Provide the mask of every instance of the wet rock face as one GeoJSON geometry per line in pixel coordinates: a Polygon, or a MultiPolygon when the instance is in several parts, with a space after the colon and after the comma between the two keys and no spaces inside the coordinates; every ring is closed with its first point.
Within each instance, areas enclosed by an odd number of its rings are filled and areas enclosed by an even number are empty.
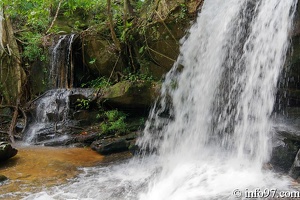
{"type": "Polygon", "coordinates": [[[61,141],[63,144],[65,140],[69,139],[69,136],[82,130],[82,125],[87,125],[92,122],[88,119],[96,119],[96,114],[98,113],[92,111],[80,112],[77,110],[85,108],[77,107],[78,102],[82,101],[87,102],[94,97],[94,89],[55,89],[47,92],[32,103],[30,113],[30,122],[25,131],[24,140],[29,143],[39,144],[43,144],[45,141],[55,143],[61,141]]]}
{"type": "Polygon", "coordinates": [[[108,38],[104,38],[98,34],[94,33],[96,34],[91,33],[91,34],[85,36],[83,43],[84,51],[85,56],[84,56],[87,67],[92,73],[90,73],[96,75],[101,76],[105,76],[109,77],[112,72],[112,68],[115,71],[121,71],[122,67],[122,63],[120,59],[119,60],[118,55],[115,51],[115,48],[113,44],[109,41],[108,42],[108,38]]]}
{"type": "Polygon", "coordinates": [[[273,139],[273,148],[272,155],[270,160],[270,164],[272,165],[274,170],[285,173],[289,173],[292,177],[296,179],[300,174],[300,167],[297,165],[299,158],[298,152],[300,148],[300,132],[299,121],[298,117],[291,116],[289,117],[285,117],[283,122],[276,123],[274,128],[275,132],[275,136],[273,139]]]}
{"type": "Polygon", "coordinates": [[[127,141],[126,143],[126,140],[122,138],[118,139],[114,138],[112,139],[110,139],[94,141],[91,145],[91,148],[99,153],[104,155],[121,152],[128,150],[129,145],[127,141]]]}
{"type": "Polygon", "coordinates": [[[288,173],[292,166],[295,158],[297,154],[298,149],[300,145],[300,143],[290,140],[284,140],[281,145],[277,146],[273,148],[272,156],[270,162],[273,167],[276,171],[287,173],[288,173]]]}
{"type": "Polygon", "coordinates": [[[100,100],[104,102],[105,104],[112,105],[115,107],[117,107],[137,110],[142,109],[149,109],[157,97],[159,92],[159,84],[155,82],[149,82],[143,81],[137,82],[123,81],[114,85],[107,89],[103,95],[100,100]]]}
{"type": "Polygon", "coordinates": [[[91,145],[91,148],[99,153],[103,155],[107,155],[109,154],[122,152],[130,150],[131,151],[135,150],[134,149],[135,140],[137,137],[137,133],[133,133],[120,137],[102,138],[102,139],[94,141],[91,145]]]}
{"type": "Polygon", "coordinates": [[[297,154],[295,158],[292,166],[290,170],[289,169],[289,174],[292,178],[297,179],[299,178],[300,174],[300,149],[297,153],[297,154]]]}
{"type": "Polygon", "coordinates": [[[3,182],[9,179],[5,176],[0,174],[0,185],[1,187],[1,182],[3,182]]]}
{"type": "MultiPolygon", "coordinates": [[[[91,89],[59,89],[51,90],[41,96],[35,101],[31,105],[29,121],[23,139],[28,143],[49,146],[67,146],[75,144],[88,146],[94,141],[102,138],[99,127],[101,119],[98,116],[100,111],[98,106],[108,105],[109,108],[127,108],[134,111],[132,119],[137,119],[128,125],[128,132],[136,131],[140,125],[141,115],[135,116],[134,114],[142,110],[148,110],[156,97],[156,84],[149,82],[133,82],[125,81],[117,84],[106,89],[104,94],[96,99],[95,94],[95,90],[91,89]]],[[[101,152],[118,152],[128,148],[132,144],[128,141],[132,141],[137,136],[128,138],[124,137],[125,143],[120,141],[105,141],[104,148],[101,152]]]]}
{"type": "Polygon", "coordinates": [[[13,157],[17,154],[18,150],[12,147],[11,144],[10,144],[6,142],[0,142],[0,162],[7,160],[12,157],[13,157]]]}
{"type": "Polygon", "coordinates": [[[284,117],[284,127],[275,127],[276,137],[275,145],[273,149],[272,156],[270,162],[275,170],[289,174],[293,178],[299,180],[300,172],[299,156],[300,142],[300,75],[300,26],[300,5],[298,2],[294,21],[294,25],[291,34],[291,42],[290,51],[288,52],[286,64],[283,69],[282,75],[278,87],[279,89],[277,95],[276,109],[280,114],[283,113],[284,117]]]}

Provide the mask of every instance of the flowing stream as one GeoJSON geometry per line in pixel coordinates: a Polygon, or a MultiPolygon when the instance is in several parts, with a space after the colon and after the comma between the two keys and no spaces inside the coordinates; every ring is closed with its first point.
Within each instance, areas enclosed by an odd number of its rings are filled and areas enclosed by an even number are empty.
{"type": "Polygon", "coordinates": [[[141,155],[122,163],[116,163],[112,165],[84,168],[84,172],[68,184],[52,188],[40,193],[30,195],[27,199],[107,199],[174,200],[233,199],[245,197],[245,191],[250,191],[258,188],[262,191],[279,190],[290,190],[290,180],[268,170],[263,167],[270,157],[271,150],[271,140],[273,132],[271,119],[273,110],[277,82],[282,68],[285,62],[285,58],[289,44],[288,34],[292,26],[292,22],[297,0],[206,0],[196,21],[185,38],[183,38],[179,57],[171,71],[167,74],[162,88],[161,97],[150,113],[143,135],[137,141],[142,150],[141,155]]]}

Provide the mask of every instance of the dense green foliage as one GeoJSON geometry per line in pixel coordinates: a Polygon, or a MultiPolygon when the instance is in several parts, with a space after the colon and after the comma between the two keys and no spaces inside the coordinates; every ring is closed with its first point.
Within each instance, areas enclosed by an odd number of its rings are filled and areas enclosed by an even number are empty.
{"type": "Polygon", "coordinates": [[[100,125],[101,131],[102,129],[102,134],[118,134],[125,133],[128,131],[127,126],[128,126],[126,122],[125,123],[126,118],[126,114],[123,112],[116,110],[108,110],[110,111],[102,112],[104,113],[98,115],[99,118],[104,118],[104,120],[100,125]]]}
{"type": "MultiPolygon", "coordinates": [[[[37,60],[45,61],[45,53],[42,47],[43,37],[49,33],[57,33],[66,31],[60,26],[54,23],[61,17],[73,22],[70,32],[79,32],[92,27],[96,29],[107,28],[107,0],[29,0],[2,0],[5,15],[8,16],[12,20],[16,34],[17,40],[22,44],[23,48],[22,55],[24,60],[24,64],[37,60]]],[[[112,7],[111,7],[114,20],[116,33],[120,41],[126,41],[126,33],[133,24],[125,18],[125,7],[122,1],[112,1],[112,7]]],[[[138,10],[144,1],[135,1],[135,10],[138,10]]]]}
{"type": "Polygon", "coordinates": [[[109,78],[103,77],[99,77],[86,83],[84,83],[80,86],[83,87],[89,87],[98,89],[102,88],[102,89],[112,85],[112,83],[107,79],[109,78]]]}
{"type": "Polygon", "coordinates": [[[121,79],[123,80],[127,80],[132,82],[139,81],[149,81],[149,82],[153,81],[153,77],[151,75],[139,73],[128,73],[128,75],[126,75],[121,79]]]}

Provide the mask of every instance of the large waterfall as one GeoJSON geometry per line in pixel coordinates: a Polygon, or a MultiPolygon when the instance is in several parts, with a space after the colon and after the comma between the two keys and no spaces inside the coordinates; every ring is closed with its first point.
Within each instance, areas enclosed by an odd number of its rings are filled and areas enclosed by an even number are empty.
{"type": "Polygon", "coordinates": [[[158,151],[162,158],[176,157],[182,159],[198,159],[204,155],[218,157],[222,154],[222,159],[231,158],[248,161],[260,168],[262,163],[268,160],[271,148],[268,143],[271,136],[271,126],[270,119],[273,109],[277,81],[284,63],[288,45],[288,34],[291,24],[296,2],[275,0],[269,1],[258,1],[230,0],[225,2],[221,0],[206,1],[197,22],[190,30],[188,37],[182,41],[181,53],[176,64],[167,76],[162,89],[162,99],[153,109],[145,131],[145,136],[138,142],[145,148],[158,151]],[[210,148],[213,148],[213,155],[210,148]]]}
{"type": "Polygon", "coordinates": [[[289,0],[206,0],[196,22],[182,40],[180,55],[172,70],[166,75],[162,90],[161,96],[150,113],[143,136],[137,141],[142,150],[142,156],[133,158],[128,162],[115,165],[82,169],[85,172],[72,182],[66,185],[54,188],[49,191],[32,195],[28,198],[69,199],[125,199],[164,200],[233,199],[245,197],[246,191],[251,191],[257,189],[264,191],[289,189],[289,179],[279,176],[264,168],[264,164],[268,162],[271,153],[272,123],[272,115],[278,78],[285,62],[285,58],[289,44],[288,37],[297,1],[289,0]]]}

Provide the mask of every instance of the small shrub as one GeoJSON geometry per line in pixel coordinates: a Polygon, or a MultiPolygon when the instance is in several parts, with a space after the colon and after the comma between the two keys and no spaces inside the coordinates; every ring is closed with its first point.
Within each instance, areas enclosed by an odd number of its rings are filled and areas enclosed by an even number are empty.
{"type": "Polygon", "coordinates": [[[126,122],[125,123],[126,118],[126,114],[120,111],[116,110],[110,110],[105,112],[101,115],[98,115],[98,119],[99,118],[105,117],[104,118],[105,121],[100,124],[100,127],[102,131],[102,134],[111,134],[116,133],[116,134],[129,132],[128,131],[127,126],[128,126],[126,122]]]}
{"type": "Polygon", "coordinates": [[[76,107],[77,108],[86,110],[90,108],[90,100],[88,99],[77,99],[76,104],[77,102],[76,107]]]}
{"type": "Polygon", "coordinates": [[[93,80],[86,83],[84,83],[80,86],[83,87],[89,87],[98,89],[101,88],[105,88],[112,85],[112,83],[105,77],[98,77],[98,78],[93,80]]]}
{"type": "Polygon", "coordinates": [[[122,78],[124,79],[122,80],[128,80],[132,82],[141,81],[153,81],[153,77],[151,75],[136,73],[130,73],[122,78]]]}

